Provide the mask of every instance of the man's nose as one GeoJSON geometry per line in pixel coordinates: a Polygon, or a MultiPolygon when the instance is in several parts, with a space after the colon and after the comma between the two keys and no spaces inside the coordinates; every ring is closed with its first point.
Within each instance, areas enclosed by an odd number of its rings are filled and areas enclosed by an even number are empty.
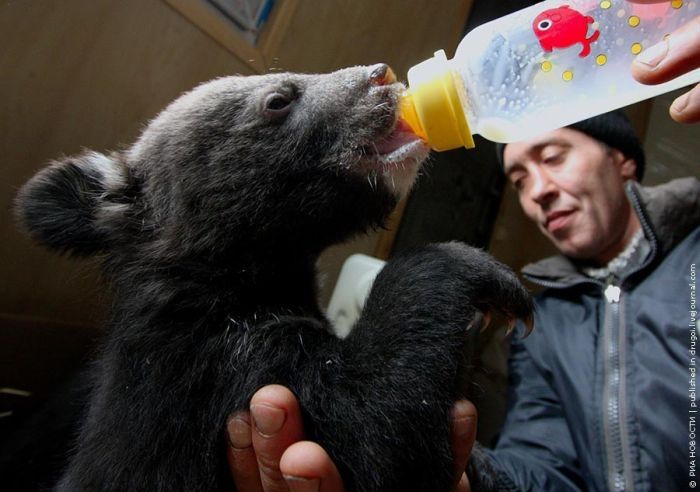
{"type": "Polygon", "coordinates": [[[539,205],[545,205],[550,203],[556,198],[558,191],[556,184],[546,171],[538,168],[532,174],[532,185],[530,188],[530,198],[539,205]]]}

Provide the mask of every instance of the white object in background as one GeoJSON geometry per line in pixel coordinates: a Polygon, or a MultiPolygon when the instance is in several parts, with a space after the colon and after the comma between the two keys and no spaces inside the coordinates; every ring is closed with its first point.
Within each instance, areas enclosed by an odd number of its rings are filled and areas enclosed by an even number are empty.
{"type": "Polygon", "coordinates": [[[327,311],[327,315],[331,322],[335,333],[341,338],[345,338],[350,332],[353,326],[360,316],[362,309],[376,277],[385,264],[384,261],[362,254],[353,254],[344,263],[332,295],[327,311]]]}

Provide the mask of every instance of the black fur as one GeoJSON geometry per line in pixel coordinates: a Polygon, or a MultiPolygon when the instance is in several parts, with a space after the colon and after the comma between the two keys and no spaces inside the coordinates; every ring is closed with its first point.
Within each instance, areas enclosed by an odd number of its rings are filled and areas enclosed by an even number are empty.
{"type": "Polygon", "coordinates": [[[104,269],[115,298],[107,339],[95,367],[92,395],[69,467],[58,487],[62,490],[234,490],[225,462],[223,429],[230,413],[247,407],[253,393],[264,384],[279,383],[288,386],[300,399],[307,436],[326,448],[339,467],[348,491],[447,490],[452,480],[448,415],[468,366],[464,345],[478,330],[466,330],[480,310],[500,310],[518,318],[530,315],[531,300],[514,275],[483,252],[454,243],[432,246],[394,258],[378,276],[359,323],[344,341],[335,337],[317,304],[314,264],[323,248],[383,224],[400,194],[406,191],[425,152],[419,149],[400,159],[379,155],[377,149],[396,129],[400,86],[376,75],[383,67],[358,67],[324,75],[285,74],[218,79],[183,96],[154,120],[131,150],[108,157],[93,153],[52,165],[28,183],[18,198],[18,215],[36,239],[56,249],[81,254],[104,252],[104,269]]]}
{"type": "Polygon", "coordinates": [[[21,210],[22,218],[35,239],[61,251],[82,255],[90,254],[101,248],[106,235],[97,229],[95,213],[99,205],[100,195],[103,191],[95,171],[90,169],[83,169],[70,159],[65,162],[49,167],[23,188],[19,199],[23,205],[21,210]]]}

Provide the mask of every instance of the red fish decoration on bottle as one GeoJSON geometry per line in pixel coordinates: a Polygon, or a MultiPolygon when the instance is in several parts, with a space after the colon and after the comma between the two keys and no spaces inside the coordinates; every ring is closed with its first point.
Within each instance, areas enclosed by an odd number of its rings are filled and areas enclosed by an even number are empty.
{"type": "Polygon", "coordinates": [[[555,48],[567,48],[579,43],[583,46],[579,56],[587,57],[591,50],[590,45],[598,39],[600,31],[596,30],[588,37],[588,26],[595,21],[591,16],[586,16],[566,5],[556,8],[547,10],[538,15],[533,22],[533,29],[544,51],[549,53],[555,48]]]}

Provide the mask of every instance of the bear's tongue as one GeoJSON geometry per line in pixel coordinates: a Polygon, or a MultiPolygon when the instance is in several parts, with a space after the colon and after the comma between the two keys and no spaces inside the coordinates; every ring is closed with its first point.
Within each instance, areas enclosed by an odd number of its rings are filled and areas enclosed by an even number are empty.
{"type": "Polygon", "coordinates": [[[420,139],[411,129],[408,124],[401,119],[399,119],[393,132],[387,137],[374,143],[373,150],[380,155],[386,155],[391,153],[407,144],[420,139]]]}

